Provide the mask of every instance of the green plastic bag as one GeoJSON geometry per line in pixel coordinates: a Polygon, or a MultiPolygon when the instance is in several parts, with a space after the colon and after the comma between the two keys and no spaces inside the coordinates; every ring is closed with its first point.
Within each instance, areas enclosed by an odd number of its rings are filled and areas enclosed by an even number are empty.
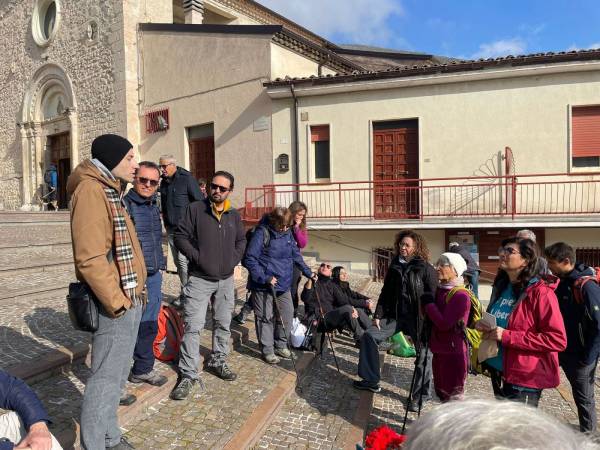
{"type": "Polygon", "coordinates": [[[416,356],[416,351],[414,347],[408,341],[401,331],[392,336],[390,339],[391,343],[391,347],[387,352],[393,355],[407,358],[416,356]]]}

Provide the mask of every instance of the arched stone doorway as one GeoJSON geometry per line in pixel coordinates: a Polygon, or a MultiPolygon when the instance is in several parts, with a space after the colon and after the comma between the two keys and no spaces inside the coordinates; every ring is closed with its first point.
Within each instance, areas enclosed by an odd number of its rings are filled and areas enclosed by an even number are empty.
{"type": "Polygon", "coordinates": [[[59,206],[63,208],[67,207],[66,188],[66,179],[73,168],[78,164],[77,135],[77,121],[76,104],[71,81],[62,67],[56,64],[46,64],[36,71],[25,94],[22,110],[22,121],[19,125],[21,134],[23,171],[22,188],[22,201],[24,209],[34,209],[41,205],[41,199],[45,193],[44,172],[52,163],[58,168],[58,194],[59,206]]]}

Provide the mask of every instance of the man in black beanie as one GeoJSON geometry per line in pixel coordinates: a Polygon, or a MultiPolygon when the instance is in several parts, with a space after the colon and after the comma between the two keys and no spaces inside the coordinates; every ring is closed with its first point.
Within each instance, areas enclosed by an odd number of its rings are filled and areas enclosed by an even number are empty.
{"type": "MultiPolygon", "coordinates": [[[[132,144],[125,138],[111,134],[105,134],[94,139],[91,150],[92,159],[88,159],[79,164],[68,179],[67,190],[70,197],[71,225],[75,271],[78,280],[87,284],[99,301],[99,329],[92,334],[92,360],[91,375],[86,384],[81,413],[81,447],[86,450],[121,449],[134,448],[122,437],[117,417],[117,410],[128,375],[144,302],[142,292],[146,282],[146,268],[142,251],[134,226],[122,203],[123,187],[132,181],[138,166],[132,144]]],[[[130,404],[136,399],[131,395],[122,399],[130,404]]]]}

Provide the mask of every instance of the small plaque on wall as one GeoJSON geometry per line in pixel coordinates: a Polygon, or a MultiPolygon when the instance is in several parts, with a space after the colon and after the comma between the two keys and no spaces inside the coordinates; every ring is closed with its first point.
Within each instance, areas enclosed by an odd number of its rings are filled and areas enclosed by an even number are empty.
{"type": "Polygon", "coordinates": [[[270,126],[270,117],[266,116],[261,116],[253,122],[253,131],[255,132],[268,130],[270,126]]]}

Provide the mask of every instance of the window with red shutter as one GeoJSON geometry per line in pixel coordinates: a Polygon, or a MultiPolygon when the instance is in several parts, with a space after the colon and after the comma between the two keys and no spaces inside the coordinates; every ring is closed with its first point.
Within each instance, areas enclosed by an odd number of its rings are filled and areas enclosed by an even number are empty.
{"type": "Polygon", "coordinates": [[[593,106],[578,106],[572,108],[572,161],[574,167],[595,167],[600,166],[600,106],[597,105],[593,106]]]}

